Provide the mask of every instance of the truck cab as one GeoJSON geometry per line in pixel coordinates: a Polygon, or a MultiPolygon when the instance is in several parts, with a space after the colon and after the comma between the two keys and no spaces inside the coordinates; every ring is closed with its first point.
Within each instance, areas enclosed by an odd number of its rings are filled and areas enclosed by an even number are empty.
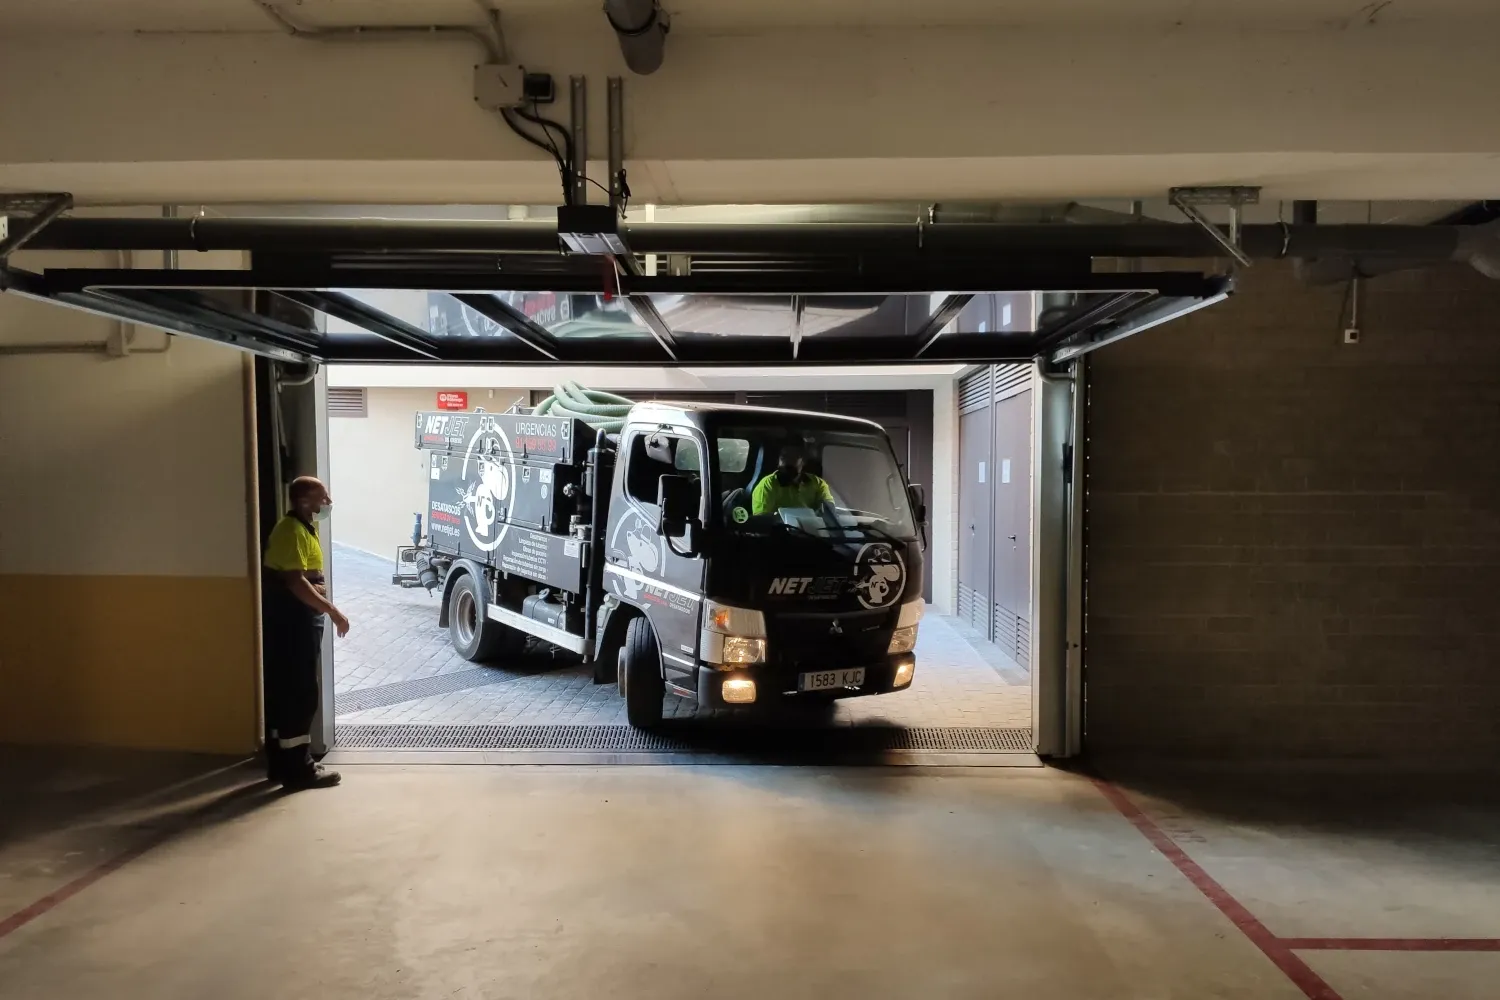
{"type": "Polygon", "coordinates": [[[894,691],[910,686],[915,668],[914,644],[923,609],[923,491],[907,484],[883,428],[867,421],[785,410],[647,403],[633,407],[620,436],[604,549],[604,611],[600,618],[600,654],[614,653],[631,720],[649,724],[662,689],[712,707],[792,699],[823,700],[894,691]]]}
{"type": "Polygon", "coordinates": [[[592,665],[595,682],[618,685],[632,726],[658,725],[668,692],[710,707],[796,702],[826,705],[836,699],[898,691],[911,685],[916,665],[914,647],[923,609],[925,499],[922,487],[908,485],[884,429],[868,421],[807,412],[704,404],[643,403],[632,406],[618,432],[604,433],[581,418],[526,414],[417,414],[417,446],[431,452],[427,537],[398,551],[397,585],[442,587],[441,619],[460,654],[477,662],[519,652],[529,637],[572,651],[592,665]]]}

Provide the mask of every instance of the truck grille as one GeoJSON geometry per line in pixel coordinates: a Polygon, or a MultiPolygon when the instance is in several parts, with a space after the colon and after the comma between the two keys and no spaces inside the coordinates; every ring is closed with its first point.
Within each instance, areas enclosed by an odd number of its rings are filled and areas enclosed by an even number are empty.
{"type": "Polygon", "coordinates": [[[883,657],[888,649],[891,611],[876,611],[845,614],[809,615],[777,615],[768,622],[769,644],[773,661],[781,664],[810,667],[865,664],[883,657]]]}

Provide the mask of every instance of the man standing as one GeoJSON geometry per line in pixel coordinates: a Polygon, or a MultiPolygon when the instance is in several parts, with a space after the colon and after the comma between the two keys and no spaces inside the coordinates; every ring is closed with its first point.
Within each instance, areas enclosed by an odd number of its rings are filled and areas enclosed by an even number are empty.
{"type": "Polygon", "coordinates": [[[340,638],[348,633],[350,621],[327,599],[324,573],[324,557],[316,525],[317,516],[332,506],[331,498],[324,484],[314,477],[298,477],[289,487],[290,510],[273,529],[264,553],[264,677],[268,778],[290,790],[333,786],[340,782],[340,775],[315,763],[311,756],[311,726],[320,702],[320,658],[325,614],[332,620],[340,638]]]}
{"type": "Polygon", "coordinates": [[[806,449],[800,441],[791,441],[782,446],[779,453],[777,469],[754,487],[751,500],[753,515],[773,514],[782,508],[804,508],[818,510],[824,503],[833,503],[833,497],[828,485],[823,479],[805,471],[806,449]]]}

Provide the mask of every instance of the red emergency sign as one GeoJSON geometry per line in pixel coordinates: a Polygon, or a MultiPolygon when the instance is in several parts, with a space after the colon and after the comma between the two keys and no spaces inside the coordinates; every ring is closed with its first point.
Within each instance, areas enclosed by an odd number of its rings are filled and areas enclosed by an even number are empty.
{"type": "Polygon", "coordinates": [[[468,409],[468,393],[464,391],[437,392],[437,406],[439,410],[462,411],[468,409]]]}

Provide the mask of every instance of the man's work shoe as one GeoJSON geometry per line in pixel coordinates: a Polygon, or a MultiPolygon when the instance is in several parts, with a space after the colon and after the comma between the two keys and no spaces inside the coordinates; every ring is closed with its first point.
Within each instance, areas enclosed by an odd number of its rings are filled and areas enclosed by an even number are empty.
{"type": "Polygon", "coordinates": [[[311,768],[297,775],[283,779],[281,783],[288,790],[296,790],[332,787],[338,785],[341,781],[341,776],[339,772],[328,769],[321,765],[313,765],[311,768]]]}

